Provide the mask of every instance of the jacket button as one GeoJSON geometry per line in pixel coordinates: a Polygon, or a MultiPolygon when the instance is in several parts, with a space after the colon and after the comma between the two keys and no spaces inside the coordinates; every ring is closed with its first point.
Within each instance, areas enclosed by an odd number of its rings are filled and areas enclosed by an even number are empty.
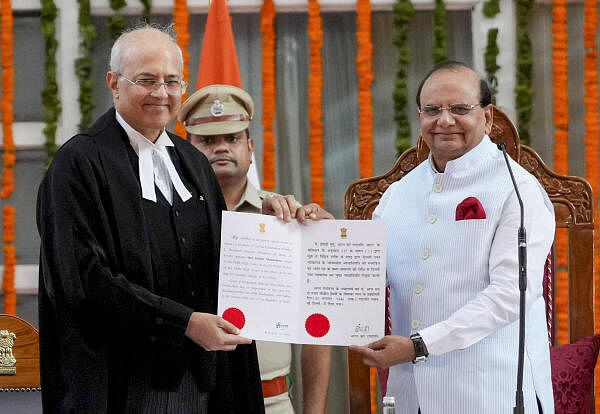
{"type": "Polygon", "coordinates": [[[428,251],[426,250],[425,249],[422,253],[422,259],[424,260],[428,259],[428,258],[430,255],[428,251]]]}
{"type": "Polygon", "coordinates": [[[433,186],[433,190],[435,193],[439,193],[441,192],[443,188],[442,184],[438,183],[435,183],[433,186]]]}
{"type": "Polygon", "coordinates": [[[422,293],[423,289],[423,286],[419,284],[417,284],[414,289],[414,291],[417,295],[418,294],[422,293]]]}
{"type": "Polygon", "coordinates": [[[419,326],[420,325],[420,321],[416,320],[412,320],[411,324],[411,328],[413,329],[417,329],[419,326]]]}

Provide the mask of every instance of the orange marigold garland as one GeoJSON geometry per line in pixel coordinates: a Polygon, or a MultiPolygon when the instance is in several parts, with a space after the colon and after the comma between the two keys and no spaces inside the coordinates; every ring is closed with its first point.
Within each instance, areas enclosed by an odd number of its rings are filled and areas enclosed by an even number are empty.
{"type": "MultiPolygon", "coordinates": [[[[189,13],[187,5],[187,0],[174,0],[173,19],[175,27],[175,31],[177,34],[177,42],[183,54],[183,77],[185,81],[189,80],[189,53],[187,49],[190,38],[188,27],[189,23],[189,13]]],[[[176,122],[174,130],[175,134],[185,138],[186,136],[185,126],[181,122],[176,122]]],[[[187,93],[182,96],[182,102],[187,98],[187,93]]]]}
{"type": "Polygon", "coordinates": [[[311,166],[311,194],[312,202],[317,203],[324,207],[323,191],[324,183],[323,174],[324,170],[323,163],[323,140],[322,105],[322,88],[323,84],[322,73],[322,57],[321,55],[323,43],[322,20],[320,14],[320,3],[316,0],[308,0],[308,22],[309,54],[310,58],[309,67],[308,106],[309,128],[309,155],[311,166]]]}
{"type": "Polygon", "coordinates": [[[261,10],[261,19],[262,47],[262,90],[263,112],[262,116],[263,134],[263,178],[262,185],[265,190],[273,191],[275,188],[275,144],[274,121],[276,109],[275,55],[275,45],[276,41],[275,28],[275,6],[273,0],[264,0],[261,10]]]}
{"type": "MultiPolygon", "coordinates": [[[[598,5],[597,0],[584,0],[584,47],[586,51],[584,59],[584,100],[585,116],[584,120],[585,130],[584,142],[585,148],[586,177],[593,190],[594,222],[594,314],[594,329],[596,333],[600,333],[600,282],[599,278],[600,268],[600,261],[598,241],[599,230],[598,197],[599,185],[598,187],[599,173],[598,155],[599,147],[599,125],[598,110],[599,106],[598,73],[597,67],[598,63],[598,51],[596,41],[596,36],[598,28],[598,5]]],[[[595,396],[596,412],[600,412],[600,365],[596,364],[595,396]]]]}
{"type": "MultiPolygon", "coordinates": [[[[2,97],[0,103],[2,121],[4,153],[3,158],[4,166],[2,172],[0,197],[5,200],[11,195],[14,189],[14,166],[16,161],[12,127],[13,122],[14,76],[13,50],[14,46],[13,21],[13,14],[11,0],[0,0],[0,36],[2,71],[2,97]]],[[[3,227],[4,274],[2,286],[4,294],[4,313],[16,315],[16,307],[15,274],[16,256],[14,244],[15,208],[7,205],[3,209],[2,219],[3,227]]]]}
{"type": "MultiPolygon", "coordinates": [[[[373,81],[372,60],[373,46],[371,40],[371,7],[370,0],[357,0],[357,43],[358,47],[356,60],[358,79],[358,96],[359,118],[358,130],[359,162],[359,173],[361,178],[369,177],[373,175],[373,135],[372,131],[373,121],[373,115],[371,89],[371,85],[373,81]]],[[[373,367],[369,367],[370,381],[370,408],[371,414],[377,414],[376,392],[377,376],[377,369],[373,367]]]]}
{"type": "Polygon", "coordinates": [[[16,249],[14,244],[15,234],[15,207],[8,205],[3,208],[2,214],[3,232],[3,242],[5,243],[3,247],[4,259],[4,273],[2,287],[4,294],[4,313],[12,315],[16,315],[16,308],[17,302],[15,284],[15,267],[17,263],[16,254],[16,249]]]}
{"type": "MultiPolygon", "coordinates": [[[[552,25],[553,43],[552,47],[553,67],[554,118],[555,130],[554,167],[557,173],[564,175],[568,175],[568,123],[569,119],[568,96],[568,90],[567,17],[566,0],[553,0],[553,20],[552,25]]],[[[557,269],[555,281],[556,286],[555,291],[556,301],[555,305],[556,313],[556,337],[559,344],[569,343],[568,314],[568,303],[569,285],[567,268],[568,264],[568,237],[566,229],[557,229],[556,236],[556,261],[557,269]]]]}
{"type": "Polygon", "coordinates": [[[371,7],[370,0],[357,0],[357,38],[358,48],[356,61],[357,63],[357,73],[359,78],[358,89],[359,123],[358,127],[359,147],[359,171],[361,178],[373,176],[373,115],[371,89],[371,85],[373,81],[372,60],[373,46],[371,40],[371,7]]]}

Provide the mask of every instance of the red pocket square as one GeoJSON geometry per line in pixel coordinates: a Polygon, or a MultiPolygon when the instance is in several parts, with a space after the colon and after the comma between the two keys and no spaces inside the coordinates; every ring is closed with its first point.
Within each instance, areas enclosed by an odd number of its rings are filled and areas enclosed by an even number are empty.
{"type": "Polygon", "coordinates": [[[456,209],[456,221],[462,220],[475,219],[485,219],[486,215],[485,211],[482,205],[478,199],[474,197],[468,197],[459,204],[456,209]]]}

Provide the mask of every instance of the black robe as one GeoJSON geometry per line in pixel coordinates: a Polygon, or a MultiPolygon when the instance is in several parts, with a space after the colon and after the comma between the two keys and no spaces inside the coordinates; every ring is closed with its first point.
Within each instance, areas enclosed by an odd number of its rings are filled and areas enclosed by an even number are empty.
{"type": "MultiPolygon", "coordinates": [[[[155,293],[149,241],[145,230],[139,177],[128,159],[129,139],[115,117],[115,109],[110,109],[87,131],[72,138],[59,149],[40,186],[37,203],[37,224],[41,239],[39,294],[40,344],[42,400],[45,413],[114,413],[123,411],[127,390],[127,358],[150,341],[163,344],[168,353],[183,350],[187,322],[193,309],[155,293]]],[[[205,363],[213,365],[198,369],[216,373],[204,385],[211,392],[211,413],[260,413],[264,411],[255,345],[238,346],[234,352],[206,352],[205,363]]],[[[169,133],[186,174],[199,192],[205,195],[214,262],[206,269],[218,269],[221,211],[226,208],[219,185],[207,159],[189,143],[169,133]]],[[[216,289],[211,292],[216,302],[216,289]]],[[[216,281],[218,274],[210,275],[216,281]]]]}

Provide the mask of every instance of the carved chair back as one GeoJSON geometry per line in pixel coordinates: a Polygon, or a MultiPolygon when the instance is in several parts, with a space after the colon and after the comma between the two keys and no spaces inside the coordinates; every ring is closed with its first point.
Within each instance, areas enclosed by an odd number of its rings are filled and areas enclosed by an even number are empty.
{"type": "Polygon", "coordinates": [[[18,317],[10,315],[0,315],[0,392],[5,391],[40,391],[39,339],[38,331],[29,323],[18,317]]]}
{"type": "MultiPolygon", "coordinates": [[[[507,145],[507,153],[529,172],[537,178],[545,189],[553,203],[556,219],[556,228],[568,228],[569,288],[569,334],[570,343],[593,334],[593,211],[591,186],[583,178],[559,175],[550,170],[532,148],[520,144],[517,129],[504,112],[493,106],[493,124],[490,136],[493,142],[504,141],[507,145]]],[[[344,214],[346,219],[370,219],[382,195],[391,184],[400,179],[428,157],[429,149],[420,136],[417,145],[405,151],[399,158],[391,170],[382,175],[359,180],[350,185],[345,193],[344,214]]],[[[370,413],[369,370],[362,362],[361,355],[348,351],[350,409],[351,413],[370,413]]],[[[544,291],[546,295],[549,336],[552,343],[554,336],[554,314],[552,280],[553,269],[551,253],[547,262],[547,276],[544,280],[544,291]]]]}

